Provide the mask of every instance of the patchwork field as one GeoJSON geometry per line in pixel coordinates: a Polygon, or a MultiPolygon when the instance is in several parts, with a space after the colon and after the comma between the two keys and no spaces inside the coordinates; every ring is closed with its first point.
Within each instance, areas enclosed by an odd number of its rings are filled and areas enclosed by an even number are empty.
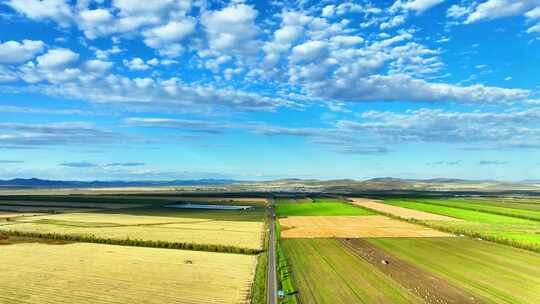
{"type": "Polygon", "coordinates": [[[398,238],[368,239],[369,242],[413,265],[447,280],[453,284],[482,298],[488,303],[540,303],[540,255],[536,253],[495,243],[470,239],[463,238],[398,238]]]}
{"type": "Polygon", "coordinates": [[[282,239],[282,246],[292,269],[293,280],[298,291],[297,296],[301,303],[342,303],[346,304],[355,303],[422,303],[421,299],[394,281],[390,279],[372,265],[354,255],[337,240],[333,239],[282,239]]]}
{"type": "Polygon", "coordinates": [[[11,245],[0,245],[0,290],[0,303],[6,304],[33,303],[37,304],[52,303],[80,304],[85,303],[214,303],[247,303],[256,260],[256,256],[189,251],[88,244],[47,245],[36,243],[24,243],[11,245]]]}
{"type": "Polygon", "coordinates": [[[454,221],[459,220],[459,219],[451,217],[436,214],[420,211],[399,207],[386,204],[374,200],[366,199],[352,199],[352,204],[384,213],[389,214],[403,218],[407,219],[426,220],[454,221]]]}
{"type": "Polygon", "coordinates": [[[281,226],[281,238],[348,238],[389,237],[427,237],[450,236],[449,234],[429,228],[414,224],[389,218],[384,216],[375,215],[371,216],[295,216],[282,218],[278,219],[281,226]]]}
{"type": "Polygon", "coordinates": [[[447,200],[423,200],[401,199],[390,199],[385,201],[385,204],[424,212],[453,217],[462,220],[458,221],[421,220],[423,223],[435,228],[459,234],[464,234],[476,237],[480,237],[499,242],[524,248],[540,251],[540,221],[523,218],[523,214],[521,209],[516,209],[506,208],[507,215],[493,213],[493,209],[483,206],[479,207],[477,202],[463,208],[464,201],[455,202],[447,200]],[[517,212],[513,216],[512,212],[517,212]]]}
{"type": "Polygon", "coordinates": [[[173,217],[155,216],[145,216],[125,214],[99,213],[76,213],[74,214],[66,214],[48,215],[20,218],[0,226],[0,231],[14,231],[32,233],[43,233],[69,235],[82,235],[108,239],[123,240],[129,239],[134,240],[157,241],[189,243],[234,246],[244,248],[261,249],[264,225],[262,222],[241,221],[226,221],[207,219],[173,217]]]}
{"type": "Polygon", "coordinates": [[[292,203],[287,200],[278,200],[277,205],[276,212],[278,216],[342,216],[365,215],[370,215],[374,213],[371,211],[345,203],[333,200],[322,200],[314,200],[310,202],[300,203],[296,200],[292,203]]]}

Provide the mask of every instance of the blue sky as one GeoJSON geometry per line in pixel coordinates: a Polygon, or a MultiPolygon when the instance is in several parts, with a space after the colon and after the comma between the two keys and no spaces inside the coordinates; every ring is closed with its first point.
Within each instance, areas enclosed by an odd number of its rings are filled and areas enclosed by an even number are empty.
{"type": "Polygon", "coordinates": [[[408,0],[339,2],[335,1],[280,1],[100,0],[4,0],[0,2],[0,178],[29,177],[64,179],[184,179],[213,177],[258,180],[293,177],[326,179],[389,176],[408,178],[453,177],[459,178],[515,180],[540,179],[540,0],[408,0]]]}

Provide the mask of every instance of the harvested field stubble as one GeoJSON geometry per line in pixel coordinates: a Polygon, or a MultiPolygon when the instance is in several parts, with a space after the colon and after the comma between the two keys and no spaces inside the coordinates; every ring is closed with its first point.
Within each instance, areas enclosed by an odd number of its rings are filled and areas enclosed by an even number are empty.
{"type": "Polygon", "coordinates": [[[384,237],[432,237],[451,236],[449,234],[425,227],[393,219],[383,216],[374,216],[299,216],[280,218],[279,221],[282,228],[281,234],[282,238],[335,238],[384,237]]]}
{"type": "Polygon", "coordinates": [[[7,225],[0,225],[0,231],[10,231],[32,233],[92,236],[98,238],[121,240],[129,239],[134,240],[175,242],[235,246],[243,248],[261,249],[262,243],[264,224],[260,222],[250,222],[220,221],[202,219],[167,217],[137,216],[121,214],[78,213],[76,214],[65,214],[30,217],[11,222],[7,225]]]}
{"type": "Polygon", "coordinates": [[[47,245],[36,243],[26,243],[3,246],[0,250],[0,284],[2,291],[0,295],[0,304],[13,304],[26,303],[30,304],[55,303],[77,304],[81,303],[156,303],[246,303],[255,265],[255,256],[147,248],[143,248],[90,244],[47,245]]]}
{"type": "Polygon", "coordinates": [[[380,202],[374,200],[366,199],[356,199],[352,199],[352,204],[360,206],[369,209],[407,219],[424,220],[452,221],[458,221],[461,219],[431,213],[404,208],[390,205],[380,202]]]}

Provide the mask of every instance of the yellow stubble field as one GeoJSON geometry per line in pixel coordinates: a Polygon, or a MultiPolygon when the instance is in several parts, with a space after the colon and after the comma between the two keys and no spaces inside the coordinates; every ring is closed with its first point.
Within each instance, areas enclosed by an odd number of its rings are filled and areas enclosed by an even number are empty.
{"type": "Polygon", "coordinates": [[[205,252],[78,243],[62,245],[51,245],[36,243],[21,243],[9,245],[0,245],[0,304],[31,304],[128,303],[160,304],[165,303],[247,303],[251,283],[256,263],[256,256],[205,252]]]}
{"type": "Polygon", "coordinates": [[[130,239],[207,244],[233,246],[254,249],[260,249],[262,246],[264,222],[236,221],[224,221],[209,219],[185,218],[157,216],[144,216],[121,214],[95,213],[72,213],[66,214],[46,215],[22,218],[5,225],[0,225],[0,231],[14,231],[40,233],[51,233],[71,235],[92,235],[96,237],[121,240],[130,239]]]}

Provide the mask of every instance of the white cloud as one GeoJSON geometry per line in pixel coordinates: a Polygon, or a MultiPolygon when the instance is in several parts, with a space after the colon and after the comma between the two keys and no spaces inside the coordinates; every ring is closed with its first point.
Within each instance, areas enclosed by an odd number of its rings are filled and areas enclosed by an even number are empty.
{"type": "Polygon", "coordinates": [[[419,13],[421,13],[439,4],[440,4],[445,1],[443,0],[412,0],[405,3],[404,2],[403,7],[407,9],[413,10],[419,13]]]}
{"type": "Polygon", "coordinates": [[[90,72],[103,73],[107,71],[113,66],[112,62],[103,61],[99,60],[89,60],[84,63],[84,68],[85,66],[86,70],[90,72]]]}
{"type": "Polygon", "coordinates": [[[508,89],[481,85],[463,86],[459,86],[443,83],[431,83],[423,80],[400,74],[386,76],[378,75],[374,75],[366,77],[356,77],[352,74],[351,77],[339,79],[330,79],[309,85],[307,86],[315,94],[322,97],[330,98],[347,101],[374,101],[378,100],[395,101],[438,102],[488,103],[510,103],[524,100],[531,94],[528,90],[516,89],[508,89]]]}
{"type": "Polygon", "coordinates": [[[114,16],[106,9],[97,9],[93,10],[84,10],[79,13],[80,23],[79,21],[79,26],[84,32],[86,37],[92,39],[113,33],[117,30],[114,21],[114,16]]]}
{"type": "Polygon", "coordinates": [[[236,55],[252,55],[258,52],[259,48],[256,38],[259,32],[258,28],[255,24],[255,19],[259,13],[253,7],[243,4],[234,4],[221,10],[204,12],[201,17],[201,22],[204,27],[207,34],[209,47],[213,50],[227,54],[236,55]]]}
{"type": "Polygon", "coordinates": [[[402,113],[371,111],[362,113],[362,122],[348,121],[340,121],[335,125],[339,129],[348,131],[386,142],[435,142],[455,144],[462,143],[472,148],[477,147],[479,143],[489,143],[491,148],[530,147],[540,147],[540,127],[538,123],[540,116],[540,110],[508,111],[504,113],[486,112],[453,112],[441,110],[421,109],[402,113]]]}
{"type": "Polygon", "coordinates": [[[63,68],[79,59],[79,54],[74,52],[69,49],[61,48],[56,49],[52,49],[45,54],[40,56],[36,59],[40,68],[47,69],[58,69],[63,68]]]}
{"type": "Polygon", "coordinates": [[[15,41],[7,41],[0,44],[0,63],[17,63],[26,61],[31,59],[37,54],[43,51],[44,45],[42,41],[27,40],[23,40],[22,43],[15,41]]]}
{"type": "Polygon", "coordinates": [[[184,18],[186,19],[175,21],[171,21],[167,24],[149,29],[143,32],[144,40],[145,44],[159,51],[163,55],[172,57],[177,56],[182,52],[183,48],[178,42],[184,39],[195,31],[195,21],[191,18],[184,18]]]}
{"type": "Polygon", "coordinates": [[[68,122],[66,123],[36,124],[10,123],[0,123],[0,145],[4,146],[25,147],[68,145],[90,145],[119,142],[127,139],[118,134],[98,129],[91,124],[83,122],[68,122]]]}
{"type": "Polygon", "coordinates": [[[348,36],[338,35],[340,36],[335,36],[330,39],[331,42],[338,44],[342,46],[348,46],[348,47],[356,45],[361,43],[365,41],[364,40],[363,38],[359,36],[348,36]]]}
{"type": "Polygon", "coordinates": [[[447,17],[457,19],[459,19],[472,13],[472,12],[474,8],[471,6],[462,6],[454,4],[455,5],[450,6],[447,11],[447,17]]]}
{"type": "Polygon", "coordinates": [[[15,10],[31,19],[38,20],[47,19],[51,19],[66,27],[71,20],[73,14],[70,5],[64,0],[9,0],[6,4],[15,10]]]}
{"type": "Polygon", "coordinates": [[[107,103],[113,105],[127,105],[134,109],[141,109],[162,112],[184,112],[199,113],[218,112],[222,110],[245,111],[273,111],[280,107],[290,107],[295,105],[288,100],[281,98],[269,97],[256,93],[233,89],[184,83],[178,78],[159,79],[149,78],[131,78],[112,74],[107,76],[95,77],[91,79],[87,79],[81,76],[72,78],[62,82],[54,82],[48,85],[41,85],[39,88],[41,93],[73,99],[78,99],[96,103],[107,103]]]}
{"type": "Polygon", "coordinates": [[[123,62],[124,66],[126,66],[129,70],[136,71],[143,71],[151,69],[152,67],[156,67],[160,65],[169,65],[177,62],[170,60],[161,60],[161,61],[156,58],[153,58],[145,62],[144,60],[138,57],[136,57],[130,60],[124,59],[123,62]]]}
{"type": "Polygon", "coordinates": [[[414,11],[418,14],[420,14],[431,8],[444,2],[444,0],[396,0],[389,10],[394,13],[401,10],[410,11],[414,11]]]}
{"type": "Polygon", "coordinates": [[[296,46],[292,49],[292,53],[290,58],[292,62],[301,62],[299,61],[307,62],[311,62],[316,60],[320,60],[322,58],[326,55],[328,50],[328,46],[326,42],[320,41],[309,41],[302,44],[296,46]]]}
{"type": "Polygon", "coordinates": [[[525,16],[530,19],[539,19],[540,17],[540,6],[537,7],[525,13],[525,16]]]}
{"type": "Polygon", "coordinates": [[[335,10],[335,5],[326,5],[322,10],[322,16],[325,17],[330,17],[334,16],[335,10]]]}
{"type": "Polygon", "coordinates": [[[383,30],[390,28],[392,28],[400,25],[404,23],[406,20],[405,16],[401,15],[399,15],[394,17],[387,22],[384,22],[380,24],[380,29],[383,30]]]}
{"type": "Polygon", "coordinates": [[[540,0],[489,0],[478,5],[472,13],[466,19],[465,23],[473,23],[482,20],[487,20],[519,15],[524,13],[528,10],[536,6],[540,5],[540,0]]]}

